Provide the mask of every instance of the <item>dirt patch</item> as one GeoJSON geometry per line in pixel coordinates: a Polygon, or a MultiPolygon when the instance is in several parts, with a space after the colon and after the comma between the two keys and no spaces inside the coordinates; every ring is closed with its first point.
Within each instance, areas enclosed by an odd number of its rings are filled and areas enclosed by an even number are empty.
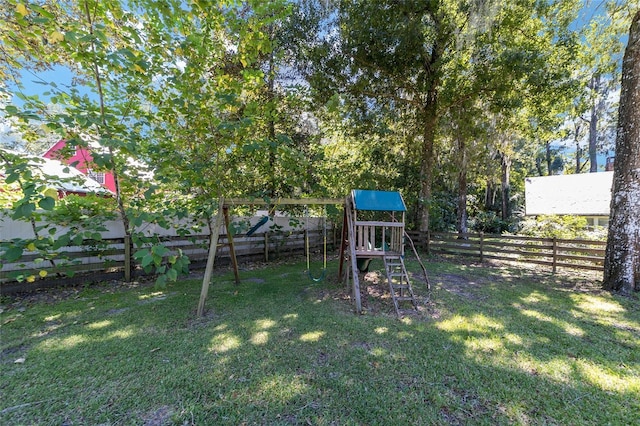
{"type": "Polygon", "coordinates": [[[150,411],[142,415],[141,418],[145,426],[162,426],[172,424],[172,419],[174,412],[169,406],[163,406],[155,410],[150,411]]]}
{"type": "Polygon", "coordinates": [[[130,310],[130,308],[119,308],[115,309],[111,309],[106,312],[107,315],[117,315],[121,314],[130,310]]]}
{"type": "MultiPolygon", "coordinates": [[[[360,296],[363,312],[369,315],[382,315],[396,317],[396,314],[386,278],[382,272],[378,271],[372,271],[364,274],[360,274],[360,296]]],[[[413,309],[410,303],[404,301],[401,307],[401,317],[408,316],[419,319],[432,318],[436,318],[440,315],[431,301],[428,292],[424,295],[416,294],[416,300],[418,305],[418,309],[413,309]]],[[[348,287],[341,284],[340,288],[331,292],[333,299],[342,301],[349,304],[353,309],[352,286],[351,280],[348,287]]]]}
{"type": "MultiPolygon", "coordinates": [[[[62,300],[75,299],[82,299],[82,294],[88,287],[61,287],[42,290],[32,293],[26,293],[9,296],[2,299],[4,303],[0,308],[4,310],[16,309],[20,309],[33,304],[44,303],[52,304],[62,300]]],[[[104,294],[115,293],[129,289],[150,287],[154,285],[154,280],[141,279],[140,280],[127,283],[123,281],[119,280],[106,281],[102,283],[90,285],[90,288],[104,294]]]]}
{"type": "Polygon", "coordinates": [[[472,280],[462,275],[452,274],[443,274],[439,275],[433,275],[432,278],[437,282],[441,283],[442,289],[471,300],[480,300],[484,298],[484,296],[479,296],[477,292],[481,287],[483,283],[476,278],[472,280]]]}

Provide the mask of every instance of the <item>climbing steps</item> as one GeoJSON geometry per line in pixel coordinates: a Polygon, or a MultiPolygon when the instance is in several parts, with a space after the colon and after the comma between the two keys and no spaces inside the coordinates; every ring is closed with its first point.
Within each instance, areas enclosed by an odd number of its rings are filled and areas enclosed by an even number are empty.
{"type": "Polygon", "coordinates": [[[411,284],[404,262],[403,256],[397,255],[385,255],[383,258],[390,291],[396,312],[399,318],[402,316],[403,309],[401,309],[401,302],[411,302],[415,311],[418,305],[411,284]]]}

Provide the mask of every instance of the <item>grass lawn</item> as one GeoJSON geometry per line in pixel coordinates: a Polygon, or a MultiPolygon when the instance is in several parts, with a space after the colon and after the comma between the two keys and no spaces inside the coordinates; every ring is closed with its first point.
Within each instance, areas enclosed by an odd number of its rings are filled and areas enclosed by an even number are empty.
{"type": "MultiPolygon", "coordinates": [[[[344,286],[335,282],[337,262],[332,262],[328,280],[315,284],[305,276],[302,262],[242,271],[243,284],[234,286],[232,272],[216,276],[210,291],[205,318],[194,317],[202,280],[184,280],[160,292],[146,284],[128,286],[109,284],[83,289],[51,292],[44,296],[2,301],[0,345],[0,424],[102,425],[233,424],[389,425],[394,424],[524,424],[623,425],[640,424],[640,301],[601,293],[586,277],[553,275],[537,270],[427,261],[433,288],[432,298],[415,314],[398,321],[388,295],[375,272],[363,279],[365,315],[355,315],[344,286]]],[[[416,294],[427,296],[425,283],[415,282],[416,294]]],[[[409,261],[409,269],[418,273],[417,264],[409,261]]],[[[383,267],[374,261],[372,269],[383,267]]]]}

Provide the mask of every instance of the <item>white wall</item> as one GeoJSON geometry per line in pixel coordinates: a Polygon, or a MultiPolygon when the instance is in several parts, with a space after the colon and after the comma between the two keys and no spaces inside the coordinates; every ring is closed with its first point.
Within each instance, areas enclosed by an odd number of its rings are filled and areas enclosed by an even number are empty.
{"type": "MultiPolygon", "coordinates": [[[[0,240],[7,241],[16,238],[26,239],[35,237],[30,223],[25,221],[18,220],[14,220],[5,214],[0,214],[0,240]]],[[[269,230],[269,227],[274,224],[281,226],[283,231],[306,229],[322,229],[322,218],[313,217],[305,218],[298,218],[300,222],[300,227],[294,227],[290,226],[290,218],[286,217],[276,217],[271,219],[264,225],[255,232],[258,233],[263,233],[269,230]]],[[[103,239],[120,238],[124,237],[124,229],[121,221],[107,221],[103,224],[108,231],[101,233],[103,239]]],[[[156,224],[151,223],[147,223],[138,228],[138,231],[144,232],[146,235],[177,236],[176,229],[165,229],[156,224]]],[[[244,220],[249,220],[251,227],[262,219],[262,215],[250,218],[236,217],[231,218],[232,222],[238,222],[244,220]]],[[[202,222],[200,231],[193,231],[192,233],[198,235],[209,235],[209,228],[202,222]]],[[[57,230],[53,237],[62,235],[68,232],[70,227],[66,227],[56,226],[57,230]]],[[[189,225],[188,218],[180,221],[182,225],[189,225]]],[[[226,230],[222,225],[220,234],[226,234],[226,230]]],[[[47,231],[43,230],[40,235],[48,235],[47,231]]],[[[35,225],[40,226],[45,223],[39,222],[35,225]]],[[[331,223],[327,223],[328,228],[331,223]]]]}

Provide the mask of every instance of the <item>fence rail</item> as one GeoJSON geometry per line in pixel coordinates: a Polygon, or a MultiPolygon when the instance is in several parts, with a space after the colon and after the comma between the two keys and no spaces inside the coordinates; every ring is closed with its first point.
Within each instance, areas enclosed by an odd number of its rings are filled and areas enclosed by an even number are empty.
{"type": "Polygon", "coordinates": [[[603,271],[604,258],[606,242],[602,241],[574,239],[566,239],[475,233],[460,234],[454,233],[409,231],[409,236],[422,248],[429,253],[445,255],[456,255],[474,257],[481,261],[489,259],[507,260],[549,266],[554,273],[560,268],[567,268],[598,271],[603,271]]]}
{"type": "MultiPolygon", "coordinates": [[[[488,259],[506,260],[548,266],[555,272],[560,268],[603,271],[604,256],[606,243],[602,241],[514,236],[474,233],[464,234],[450,233],[407,231],[416,246],[431,254],[452,255],[474,257],[481,261],[488,259]]],[[[110,238],[99,241],[85,240],[82,245],[62,248],[58,257],[66,260],[55,260],[55,267],[47,260],[42,260],[38,253],[27,253],[20,259],[10,264],[3,264],[0,270],[0,293],[7,294],[55,285],[77,283],[122,278],[126,270],[139,272],[130,255],[125,255],[125,238],[110,238]],[[46,279],[37,279],[34,283],[16,282],[14,277],[17,273],[34,274],[46,270],[46,279]],[[73,277],[77,274],[82,274],[75,281],[73,277]]],[[[262,260],[266,261],[284,255],[304,253],[305,232],[309,233],[311,250],[316,250],[323,245],[323,230],[296,231],[257,233],[249,237],[243,236],[234,236],[234,245],[237,257],[241,259],[262,260]]],[[[180,249],[188,256],[194,266],[206,262],[209,235],[194,235],[187,237],[162,237],[163,242],[175,252],[180,249]]],[[[231,262],[227,235],[220,235],[216,264],[231,262]]],[[[328,244],[336,248],[338,230],[334,227],[328,230],[328,244]]]]}
{"type": "MultiPolygon", "coordinates": [[[[2,265],[0,272],[0,293],[5,294],[28,291],[57,284],[76,284],[74,278],[78,273],[83,275],[78,278],[84,282],[99,281],[109,278],[122,278],[129,270],[142,274],[130,255],[125,254],[125,248],[129,246],[124,238],[109,238],[97,241],[85,240],[82,245],[73,245],[61,248],[53,260],[43,260],[41,254],[34,252],[27,252],[17,261],[2,265]],[[33,282],[16,282],[16,275],[30,276],[39,277],[33,282]],[[46,278],[42,279],[39,275],[40,271],[45,271],[46,278]]],[[[314,229],[278,232],[257,233],[250,236],[238,235],[233,238],[236,257],[247,260],[262,260],[267,261],[284,255],[303,254],[305,249],[305,232],[309,235],[310,250],[317,250],[323,245],[323,230],[314,229]]],[[[161,237],[160,240],[175,254],[179,249],[190,258],[191,263],[196,265],[205,263],[208,255],[208,235],[193,235],[186,237],[161,237]]],[[[218,242],[219,246],[216,257],[216,264],[225,264],[231,262],[228,235],[220,235],[218,242]]],[[[328,243],[335,247],[336,230],[328,228],[327,233],[328,243]]]]}

